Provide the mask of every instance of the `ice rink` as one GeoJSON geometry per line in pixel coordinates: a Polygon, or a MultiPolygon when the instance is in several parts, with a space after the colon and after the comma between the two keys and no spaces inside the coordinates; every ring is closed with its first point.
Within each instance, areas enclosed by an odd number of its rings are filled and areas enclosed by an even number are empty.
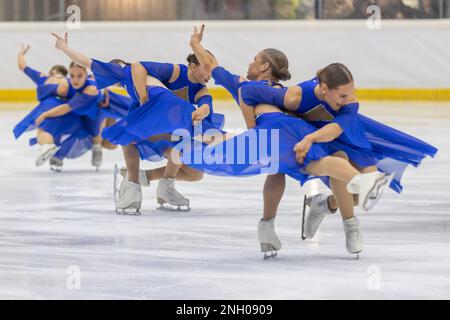
{"type": "MultiPolygon", "coordinates": [[[[257,225],[262,213],[262,188],[265,176],[237,179],[208,176],[199,183],[178,183],[177,187],[191,202],[192,211],[186,213],[156,211],[156,182],[144,191],[143,215],[139,216],[120,216],[115,214],[112,198],[113,165],[123,163],[120,151],[105,151],[102,169],[98,173],[90,166],[90,153],[77,160],[66,160],[62,174],[50,172],[48,166],[34,168],[38,147],[28,148],[28,135],[15,142],[11,129],[26,113],[25,109],[0,112],[1,155],[0,160],[0,298],[5,299],[450,299],[450,135],[450,103],[390,103],[362,103],[362,113],[416,136],[438,147],[439,151],[435,159],[426,159],[420,168],[408,168],[403,179],[404,191],[400,196],[389,190],[371,213],[357,212],[363,229],[364,249],[358,261],[346,252],[341,218],[337,215],[326,218],[314,239],[305,241],[300,240],[300,214],[304,193],[313,194],[326,189],[314,181],[301,189],[296,181],[289,180],[276,223],[276,230],[284,246],[275,260],[263,261],[257,239],[257,225]]],[[[226,114],[226,129],[237,129],[245,127],[240,114],[231,102],[220,102],[217,109],[226,114]]],[[[163,164],[142,163],[146,169],[163,164]]]]}

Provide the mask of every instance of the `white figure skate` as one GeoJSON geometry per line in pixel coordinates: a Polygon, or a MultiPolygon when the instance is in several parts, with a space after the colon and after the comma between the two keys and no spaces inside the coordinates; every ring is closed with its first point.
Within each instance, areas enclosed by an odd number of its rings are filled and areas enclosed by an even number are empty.
{"type": "Polygon", "coordinates": [[[333,214],[338,210],[330,210],[328,204],[328,196],[324,194],[317,194],[307,198],[306,201],[306,205],[310,208],[305,220],[305,237],[309,239],[313,238],[325,216],[328,214],[333,214]]]}
{"type": "Polygon", "coordinates": [[[63,160],[61,160],[55,157],[51,157],[50,160],[50,170],[56,172],[62,172],[63,162],[63,160]]]}
{"type": "Polygon", "coordinates": [[[157,199],[159,206],[158,210],[175,211],[190,211],[190,204],[189,200],[182,196],[175,188],[175,178],[165,178],[160,180],[157,189],[157,199]]]}
{"type": "Polygon", "coordinates": [[[94,144],[92,148],[92,155],[91,162],[92,166],[96,168],[96,171],[99,171],[100,165],[101,167],[103,157],[102,150],[102,146],[99,144],[94,144]]]}
{"type": "Polygon", "coordinates": [[[356,258],[359,259],[359,254],[363,249],[363,242],[361,228],[359,221],[356,217],[351,217],[353,218],[343,220],[344,229],[346,238],[346,248],[350,254],[356,254],[356,258]]]}
{"type": "Polygon", "coordinates": [[[59,149],[55,144],[44,144],[40,146],[39,155],[35,163],[36,166],[41,166],[49,159],[55,154],[56,154],[59,149]]]}
{"type": "Polygon", "coordinates": [[[264,255],[263,259],[266,260],[277,257],[277,251],[281,249],[282,245],[274,230],[274,222],[275,218],[270,219],[272,220],[265,221],[261,219],[258,226],[258,234],[259,242],[261,247],[261,251],[264,255]]]}
{"type": "Polygon", "coordinates": [[[142,189],[140,185],[129,181],[124,178],[119,188],[117,188],[117,179],[119,172],[118,166],[116,164],[114,171],[114,188],[113,192],[116,209],[116,213],[125,215],[129,214],[140,215],[140,211],[142,200],[142,189]]]}
{"type": "MultiPolygon", "coordinates": [[[[146,187],[150,186],[150,182],[147,177],[146,172],[143,170],[139,170],[139,183],[142,187],[146,187]]],[[[120,170],[120,175],[124,178],[128,179],[128,171],[126,167],[122,167],[120,170]]]]}
{"type": "Polygon", "coordinates": [[[347,192],[354,194],[358,194],[360,198],[360,207],[366,211],[371,210],[381,198],[385,190],[390,184],[393,178],[394,178],[394,174],[389,175],[381,172],[376,171],[370,173],[360,174],[354,177],[347,185],[347,192]]]}

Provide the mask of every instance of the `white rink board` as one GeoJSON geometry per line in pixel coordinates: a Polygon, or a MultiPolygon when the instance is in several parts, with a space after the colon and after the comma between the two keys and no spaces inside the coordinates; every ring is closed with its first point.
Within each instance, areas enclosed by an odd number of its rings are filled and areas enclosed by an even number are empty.
{"type": "MultiPolygon", "coordinates": [[[[450,20],[424,20],[416,21],[382,20],[380,30],[369,30],[365,20],[353,21],[245,21],[220,22],[205,21],[207,28],[204,39],[204,45],[215,54],[221,64],[234,73],[245,75],[249,64],[259,50],[272,47],[284,51],[290,59],[290,69],[293,76],[291,84],[312,78],[318,70],[333,62],[345,63],[352,70],[358,88],[449,88],[450,80],[450,20]]],[[[27,57],[29,65],[45,72],[54,64],[68,64],[69,60],[53,47],[54,41],[51,32],[63,33],[69,31],[71,45],[91,57],[107,61],[117,58],[133,61],[147,60],[177,63],[185,63],[187,54],[191,51],[189,41],[194,25],[200,25],[199,20],[178,22],[153,22],[97,23],[83,22],[80,30],[68,30],[64,23],[0,23],[0,43],[4,44],[0,53],[0,89],[23,88],[33,88],[32,82],[25,76],[19,77],[15,61],[21,42],[32,45],[27,57]]]]}

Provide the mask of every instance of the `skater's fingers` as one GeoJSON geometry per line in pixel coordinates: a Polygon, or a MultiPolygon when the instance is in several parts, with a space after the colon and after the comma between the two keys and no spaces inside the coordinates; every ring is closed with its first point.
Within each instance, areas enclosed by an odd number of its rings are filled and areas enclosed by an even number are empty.
{"type": "Polygon", "coordinates": [[[298,163],[303,164],[304,160],[306,156],[307,152],[296,152],[296,159],[298,163]]]}
{"type": "Polygon", "coordinates": [[[62,40],[64,39],[55,33],[51,33],[51,35],[53,35],[56,39],[61,40],[62,40]]]}
{"type": "Polygon", "coordinates": [[[203,24],[200,29],[199,35],[199,39],[202,40],[205,28],[205,25],[203,24]]]}

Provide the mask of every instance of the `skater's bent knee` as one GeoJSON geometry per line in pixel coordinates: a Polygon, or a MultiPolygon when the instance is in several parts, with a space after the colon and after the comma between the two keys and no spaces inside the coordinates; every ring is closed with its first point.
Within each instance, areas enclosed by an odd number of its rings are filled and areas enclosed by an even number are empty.
{"type": "Polygon", "coordinates": [[[342,158],[346,160],[349,160],[349,158],[347,154],[343,151],[339,151],[335,153],[331,156],[342,158]]]}
{"type": "Polygon", "coordinates": [[[117,149],[117,145],[115,145],[110,142],[106,140],[103,140],[101,144],[103,148],[109,150],[113,150],[117,149]]]}

